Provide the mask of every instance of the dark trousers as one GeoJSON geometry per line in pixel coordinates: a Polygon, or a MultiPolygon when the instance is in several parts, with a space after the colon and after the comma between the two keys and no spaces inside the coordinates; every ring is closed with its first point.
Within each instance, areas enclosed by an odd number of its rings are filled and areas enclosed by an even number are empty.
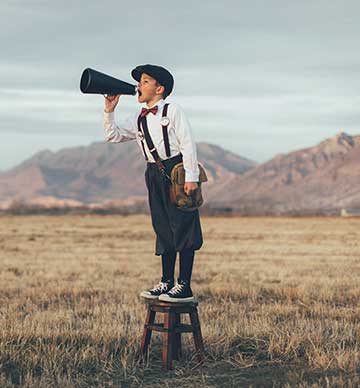
{"type": "MultiPolygon", "coordinates": [[[[155,163],[148,163],[145,174],[145,179],[148,192],[149,205],[151,213],[152,224],[156,235],[155,254],[159,256],[169,252],[180,252],[185,249],[194,251],[200,249],[203,243],[202,232],[198,210],[187,212],[179,210],[175,205],[170,202],[169,186],[165,182],[155,163]]],[[[182,154],[163,161],[163,163],[169,176],[173,166],[182,161],[182,154]]]]}

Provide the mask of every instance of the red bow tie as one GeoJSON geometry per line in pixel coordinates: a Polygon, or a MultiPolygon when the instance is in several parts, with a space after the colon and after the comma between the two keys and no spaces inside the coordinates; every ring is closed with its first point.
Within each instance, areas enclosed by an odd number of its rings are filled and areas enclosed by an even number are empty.
{"type": "Polygon", "coordinates": [[[151,112],[152,113],[155,115],[156,114],[158,110],[158,106],[157,105],[149,109],[143,108],[142,109],[140,115],[141,117],[145,117],[147,114],[151,112]]]}

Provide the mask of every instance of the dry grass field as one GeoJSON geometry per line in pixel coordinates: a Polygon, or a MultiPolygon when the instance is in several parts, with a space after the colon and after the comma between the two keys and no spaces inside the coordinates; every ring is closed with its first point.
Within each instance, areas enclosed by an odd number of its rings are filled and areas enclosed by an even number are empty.
{"type": "Polygon", "coordinates": [[[141,290],[157,283],[160,276],[160,258],[154,255],[154,237],[149,216],[139,216],[118,216],[0,217],[0,386],[49,387],[218,387],[308,387],[339,386],[356,387],[360,385],[360,219],[325,218],[202,218],[205,244],[195,258],[192,287],[199,301],[199,312],[206,351],[206,359],[203,365],[197,365],[191,335],[185,335],[183,360],[174,362],[174,371],[163,371],[161,367],[161,336],[153,333],[149,362],[141,365],[139,348],[145,315],[145,306],[138,295],[141,290]]]}

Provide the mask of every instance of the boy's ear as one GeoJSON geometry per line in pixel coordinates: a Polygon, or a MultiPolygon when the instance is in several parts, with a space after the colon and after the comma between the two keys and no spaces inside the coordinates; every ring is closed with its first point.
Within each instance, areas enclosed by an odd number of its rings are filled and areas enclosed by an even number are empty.
{"type": "Polygon", "coordinates": [[[157,94],[162,94],[163,96],[165,92],[165,88],[164,86],[159,84],[157,87],[157,94]]]}

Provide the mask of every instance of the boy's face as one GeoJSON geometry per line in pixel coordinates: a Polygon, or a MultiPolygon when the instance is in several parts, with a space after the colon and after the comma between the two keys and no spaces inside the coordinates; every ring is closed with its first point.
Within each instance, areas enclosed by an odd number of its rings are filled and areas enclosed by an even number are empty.
{"type": "Polygon", "coordinates": [[[158,84],[158,83],[154,78],[149,75],[145,73],[142,73],[140,80],[138,84],[138,101],[141,103],[147,103],[159,98],[160,97],[162,97],[164,91],[164,87],[158,84]]]}

